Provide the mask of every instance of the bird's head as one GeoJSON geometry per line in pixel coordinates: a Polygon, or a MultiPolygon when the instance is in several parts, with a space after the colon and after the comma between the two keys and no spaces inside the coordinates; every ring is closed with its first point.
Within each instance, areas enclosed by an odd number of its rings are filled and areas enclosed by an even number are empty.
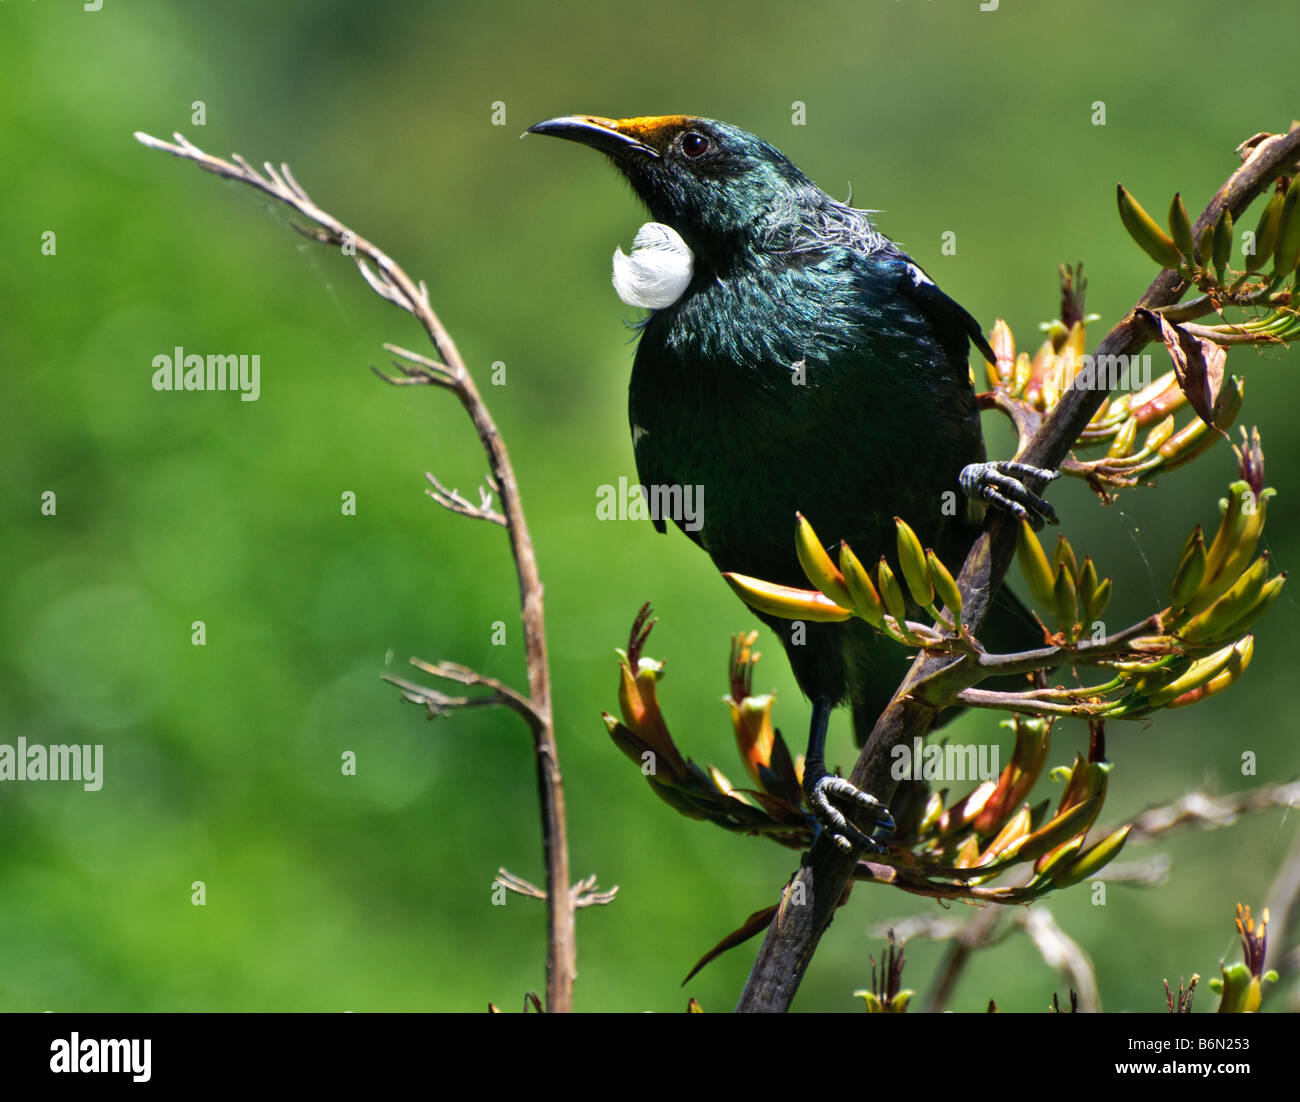
{"type": "Polygon", "coordinates": [[[674,115],[612,119],[595,116],[564,116],[540,122],[527,131],[572,140],[607,154],[648,208],[654,220],[675,228],[696,253],[722,265],[757,233],[770,213],[814,186],[779,150],[752,134],[730,124],[694,116],[674,115]]]}

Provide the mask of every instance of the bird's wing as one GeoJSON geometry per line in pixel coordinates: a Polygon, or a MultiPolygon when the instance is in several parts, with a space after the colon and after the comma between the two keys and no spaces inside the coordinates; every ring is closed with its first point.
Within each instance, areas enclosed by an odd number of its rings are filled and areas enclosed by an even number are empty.
{"type": "Polygon", "coordinates": [[[962,362],[967,358],[966,343],[971,341],[989,362],[994,362],[996,358],[975,318],[960,305],[940,290],[934,281],[918,264],[905,254],[891,250],[875,257],[880,268],[891,277],[899,293],[915,304],[931,323],[941,340],[960,352],[962,362]]]}
{"type": "MultiPolygon", "coordinates": [[[[656,461],[656,448],[648,439],[648,430],[632,421],[631,426],[633,449],[639,479],[642,486],[648,487],[660,484],[665,481],[656,461]]],[[[666,533],[666,522],[664,516],[652,516],[652,523],[660,534],[666,533]]]]}

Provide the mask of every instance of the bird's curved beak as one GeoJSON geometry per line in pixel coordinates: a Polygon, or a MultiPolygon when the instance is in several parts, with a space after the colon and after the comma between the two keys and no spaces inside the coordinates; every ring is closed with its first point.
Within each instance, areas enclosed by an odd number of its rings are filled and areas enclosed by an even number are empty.
{"type": "Polygon", "coordinates": [[[564,116],[543,121],[531,126],[526,132],[553,136],[577,142],[615,157],[625,156],[631,153],[643,154],[654,159],[659,159],[661,155],[656,149],[639,139],[625,123],[643,120],[617,120],[596,116],[564,116]]]}

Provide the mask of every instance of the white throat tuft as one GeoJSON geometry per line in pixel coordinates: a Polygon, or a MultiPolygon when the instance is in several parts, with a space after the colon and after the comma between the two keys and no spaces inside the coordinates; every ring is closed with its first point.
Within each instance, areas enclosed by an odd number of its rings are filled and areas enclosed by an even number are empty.
{"type": "Polygon", "coordinates": [[[676,231],[665,224],[652,222],[642,225],[634,238],[630,255],[624,254],[620,247],[614,252],[612,280],[614,288],[624,303],[635,307],[659,309],[672,305],[679,299],[691,282],[694,268],[692,251],[676,231]]]}

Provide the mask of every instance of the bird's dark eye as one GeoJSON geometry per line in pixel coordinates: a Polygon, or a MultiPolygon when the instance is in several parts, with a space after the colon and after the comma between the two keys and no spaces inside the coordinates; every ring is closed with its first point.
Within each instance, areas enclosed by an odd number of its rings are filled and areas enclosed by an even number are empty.
{"type": "Polygon", "coordinates": [[[684,154],[690,158],[696,158],[704,154],[710,147],[710,142],[708,138],[696,132],[688,132],[681,138],[681,147],[684,154]]]}

